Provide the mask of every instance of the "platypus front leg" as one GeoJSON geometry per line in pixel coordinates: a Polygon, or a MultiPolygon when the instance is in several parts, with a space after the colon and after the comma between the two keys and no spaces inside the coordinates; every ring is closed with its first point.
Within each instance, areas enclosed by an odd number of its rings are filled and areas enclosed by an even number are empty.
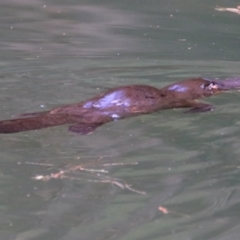
{"type": "Polygon", "coordinates": [[[205,112],[212,111],[214,109],[213,105],[200,102],[194,101],[192,101],[191,106],[188,107],[192,107],[191,109],[185,112],[186,113],[194,113],[205,112]]]}
{"type": "Polygon", "coordinates": [[[72,125],[69,127],[69,131],[83,135],[87,135],[91,133],[98,127],[104,124],[105,123],[100,123],[86,124],[82,123],[84,124],[78,124],[72,125]]]}

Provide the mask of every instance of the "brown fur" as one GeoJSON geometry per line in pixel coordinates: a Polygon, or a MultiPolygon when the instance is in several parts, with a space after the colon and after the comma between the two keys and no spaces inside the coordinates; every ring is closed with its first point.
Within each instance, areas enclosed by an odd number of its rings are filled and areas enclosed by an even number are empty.
{"type": "Polygon", "coordinates": [[[151,86],[143,85],[136,85],[124,86],[112,89],[95,97],[89,99],[79,103],[67,105],[43,112],[29,113],[24,114],[19,118],[0,121],[0,133],[11,133],[39,129],[66,124],[73,124],[69,128],[70,131],[76,132],[82,134],[87,134],[93,131],[98,127],[108,122],[120,119],[136,116],[142,114],[146,114],[160,110],[176,108],[192,108],[187,112],[202,112],[211,110],[213,108],[211,105],[199,102],[197,100],[204,97],[209,97],[226,90],[238,88],[240,87],[239,81],[234,81],[234,84],[227,84],[223,81],[212,81],[200,78],[195,79],[190,79],[174,83],[160,89],[151,86]]]}

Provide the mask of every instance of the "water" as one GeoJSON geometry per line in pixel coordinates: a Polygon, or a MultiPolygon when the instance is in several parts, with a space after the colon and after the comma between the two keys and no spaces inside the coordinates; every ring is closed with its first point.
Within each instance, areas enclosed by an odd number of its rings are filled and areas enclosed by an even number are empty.
{"type": "MultiPolygon", "coordinates": [[[[239,235],[239,159],[240,155],[239,128],[239,92],[223,94],[206,100],[216,106],[214,112],[202,114],[182,114],[182,110],[171,110],[110,123],[98,129],[93,135],[79,136],[68,132],[66,126],[9,135],[1,135],[0,140],[0,223],[0,238],[6,240],[59,239],[63,240],[122,239],[126,240],[157,239],[206,239],[236,239],[239,235]],[[49,181],[35,180],[47,176],[52,176],[49,181]]],[[[43,110],[63,104],[78,102],[112,87],[129,84],[147,84],[160,87],[178,80],[200,76],[212,78],[236,77],[240,75],[239,50],[239,14],[214,11],[215,6],[236,7],[239,2],[233,1],[130,1],[78,1],[2,0],[0,6],[1,25],[0,62],[0,77],[1,119],[20,113],[43,110]]]]}

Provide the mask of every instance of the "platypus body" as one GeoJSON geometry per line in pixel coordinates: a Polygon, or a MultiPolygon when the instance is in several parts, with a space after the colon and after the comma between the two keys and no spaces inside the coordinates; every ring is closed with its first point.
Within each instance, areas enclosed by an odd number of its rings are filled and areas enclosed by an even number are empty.
{"type": "Polygon", "coordinates": [[[240,88],[240,80],[226,81],[211,80],[199,78],[181,81],[174,83],[160,89],[151,86],[143,85],[132,85],[119,87],[111,89],[99,95],[79,103],[59,107],[48,111],[32,113],[27,113],[23,114],[18,118],[0,121],[0,133],[12,133],[39,129],[61,125],[70,124],[69,130],[76,133],[85,134],[91,133],[98,127],[106,123],[117,120],[135,116],[143,114],[147,114],[161,110],[177,108],[192,108],[187,112],[205,112],[213,109],[212,105],[197,101],[204,97],[208,97],[224,91],[240,88]]]}

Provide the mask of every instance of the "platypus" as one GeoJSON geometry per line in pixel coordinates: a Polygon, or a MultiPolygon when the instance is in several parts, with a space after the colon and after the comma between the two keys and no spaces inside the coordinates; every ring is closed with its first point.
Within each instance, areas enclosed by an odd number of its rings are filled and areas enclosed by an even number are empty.
{"type": "Polygon", "coordinates": [[[39,129],[61,125],[70,124],[69,130],[81,134],[88,134],[92,132],[98,127],[106,123],[143,114],[147,114],[161,110],[179,108],[192,108],[186,112],[204,112],[212,110],[213,106],[209,104],[197,101],[202,98],[207,97],[226,91],[240,88],[240,79],[228,80],[212,80],[201,78],[195,78],[181,81],[171,84],[159,89],[148,85],[135,85],[123,86],[111,89],[99,95],[81,102],[58,107],[47,111],[21,114],[18,118],[5,120],[0,121],[0,133],[13,133],[39,129]]]}

